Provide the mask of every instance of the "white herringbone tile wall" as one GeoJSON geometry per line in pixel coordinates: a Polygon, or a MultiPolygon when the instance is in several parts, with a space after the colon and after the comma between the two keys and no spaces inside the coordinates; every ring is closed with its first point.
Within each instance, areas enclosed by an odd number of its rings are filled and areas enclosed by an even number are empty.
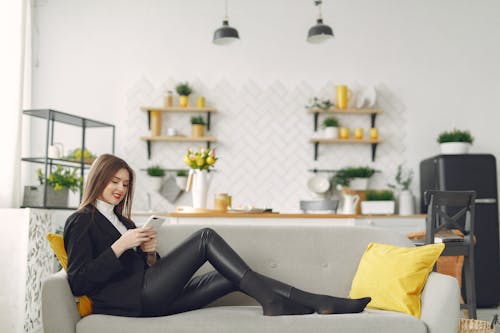
{"type": "MultiPolygon", "coordinates": [[[[213,195],[217,192],[227,192],[233,196],[233,205],[252,205],[260,207],[269,207],[281,211],[298,211],[300,199],[312,199],[312,194],[307,190],[306,182],[313,174],[308,170],[313,168],[336,169],[346,166],[371,166],[380,171],[371,180],[371,188],[384,188],[393,178],[398,164],[403,163],[405,116],[405,107],[391,92],[390,88],[383,85],[377,85],[377,106],[383,108],[384,113],[377,117],[376,123],[383,143],[378,145],[376,162],[371,162],[371,146],[362,144],[320,145],[318,162],[313,160],[313,145],[308,141],[313,135],[313,116],[305,111],[305,107],[311,97],[333,98],[334,82],[328,82],[317,91],[305,81],[290,87],[277,80],[268,85],[260,85],[252,81],[237,86],[224,79],[211,86],[207,86],[200,81],[191,82],[195,91],[189,103],[194,104],[197,95],[205,95],[208,105],[216,108],[218,112],[212,115],[210,134],[219,140],[215,145],[219,159],[216,165],[217,172],[213,173],[209,193],[209,207],[213,206],[213,195]]],[[[151,160],[147,160],[146,143],[138,138],[149,133],[146,113],[140,110],[140,106],[161,106],[163,102],[163,92],[173,88],[178,81],[171,79],[159,84],[143,79],[129,89],[127,99],[127,111],[126,130],[122,130],[123,136],[117,142],[122,145],[119,149],[137,173],[134,210],[172,211],[176,205],[191,205],[190,193],[183,193],[173,205],[154,191],[143,169],[152,164],[160,164],[166,168],[184,168],[182,160],[187,148],[205,147],[205,144],[158,142],[152,143],[151,160]],[[151,196],[151,207],[148,202],[148,192],[151,196]]],[[[169,114],[163,113],[162,130],[164,135],[167,127],[176,128],[180,133],[190,135],[190,114],[177,113],[169,114]]],[[[370,126],[370,117],[366,115],[340,115],[340,122],[350,128],[361,127],[365,129],[365,136],[370,126]]]]}

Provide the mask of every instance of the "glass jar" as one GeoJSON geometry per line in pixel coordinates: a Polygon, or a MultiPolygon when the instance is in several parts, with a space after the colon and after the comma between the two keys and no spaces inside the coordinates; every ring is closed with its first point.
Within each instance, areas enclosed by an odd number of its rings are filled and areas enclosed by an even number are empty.
{"type": "Polygon", "coordinates": [[[223,211],[223,212],[227,211],[228,205],[228,194],[226,193],[217,193],[215,194],[214,209],[218,211],[223,211]]]}

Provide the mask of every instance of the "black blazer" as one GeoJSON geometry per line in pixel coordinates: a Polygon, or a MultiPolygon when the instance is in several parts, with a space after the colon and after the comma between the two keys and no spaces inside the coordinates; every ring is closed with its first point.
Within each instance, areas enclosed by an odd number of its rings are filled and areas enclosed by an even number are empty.
{"type": "MultiPolygon", "coordinates": [[[[146,255],[138,246],[137,251],[130,249],[117,258],[110,246],[122,235],[94,206],[90,205],[68,216],[64,230],[64,245],[68,255],[67,275],[72,292],[75,296],[87,295],[93,300],[93,313],[127,316],[140,316],[142,310],[141,301],[141,295],[144,273],[147,268],[146,255]]],[[[128,229],[135,228],[134,223],[127,223],[124,217],[118,216],[120,220],[128,229]]]]}

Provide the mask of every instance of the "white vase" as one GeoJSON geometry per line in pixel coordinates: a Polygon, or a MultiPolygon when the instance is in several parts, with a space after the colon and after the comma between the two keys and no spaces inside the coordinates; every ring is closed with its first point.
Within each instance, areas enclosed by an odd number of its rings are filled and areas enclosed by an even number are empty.
{"type": "Polygon", "coordinates": [[[399,195],[398,202],[399,200],[399,215],[411,215],[415,214],[415,210],[413,194],[410,190],[402,190],[399,195]]]}
{"type": "Polygon", "coordinates": [[[471,144],[466,142],[445,142],[447,143],[442,143],[440,144],[440,148],[441,154],[467,154],[469,151],[471,144]]]}
{"type": "Polygon", "coordinates": [[[207,196],[209,184],[208,179],[208,172],[205,170],[194,170],[192,184],[192,189],[191,187],[192,194],[193,208],[207,208],[207,196]]]}
{"type": "Polygon", "coordinates": [[[337,139],[339,135],[339,131],[338,127],[325,127],[324,130],[324,138],[337,139]]]}

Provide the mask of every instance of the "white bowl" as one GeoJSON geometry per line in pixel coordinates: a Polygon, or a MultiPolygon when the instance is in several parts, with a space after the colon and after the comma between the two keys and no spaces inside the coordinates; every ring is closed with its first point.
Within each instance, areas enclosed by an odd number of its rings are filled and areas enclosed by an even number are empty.
{"type": "Polygon", "coordinates": [[[312,177],[307,181],[307,186],[310,191],[317,194],[322,194],[326,192],[330,189],[330,183],[328,179],[326,177],[318,175],[316,175],[312,177]]]}

